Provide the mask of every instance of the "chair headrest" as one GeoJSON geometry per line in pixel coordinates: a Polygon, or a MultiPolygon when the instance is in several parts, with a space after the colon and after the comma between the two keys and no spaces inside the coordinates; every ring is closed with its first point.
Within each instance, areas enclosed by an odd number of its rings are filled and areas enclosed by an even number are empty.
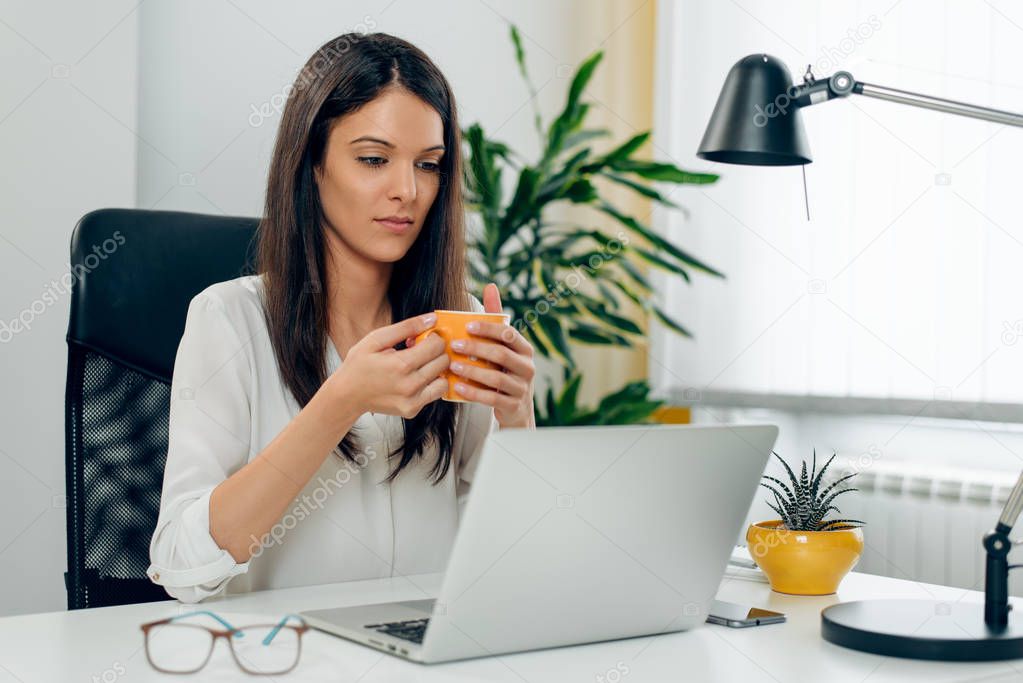
{"type": "Polygon", "coordinates": [[[73,278],[67,343],[81,345],[162,381],[170,382],[177,348],[183,331],[190,299],[211,284],[253,273],[257,218],[217,216],[180,212],[127,209],[101,209],[85,215],[76,226],[71,239],[70,264],[73,278]]]}

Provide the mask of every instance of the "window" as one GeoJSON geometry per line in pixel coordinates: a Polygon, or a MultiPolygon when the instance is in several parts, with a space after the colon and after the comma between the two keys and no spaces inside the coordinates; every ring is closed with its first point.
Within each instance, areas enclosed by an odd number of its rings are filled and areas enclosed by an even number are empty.
{"type": "Polygon", "coordinates": [[[788,64],[797,82],[810,62],[817,77],[848,69],[857,80],[1014,111],[1023,111],[1023,82],[1017,68],[1023,54],[1023,6],[1006,2],[930,2],[911,0],[849,3],[799,2],[678,0],[659,4],[655,155],[687,167],[721,173],[717,185],[681,188],[672,197],[689,209],[689,217],[658,209],[651,220],[673,240],[728,275],[726,281],[698,274],[689,286],[677,278],[660,278],[665,307],[696,334],[692,341],[657,328],[652,338],[650,375],[656,390],[676,393],[687,388],[705,392],[1023,404],[1023,213],[1020,208],[1023,130],[856,96],[807,108],[801,112],[815,162],[805,167],[811,220],[807,222],[800,167],[747,167],[708,163],[694,156],[728,68],[746,54],[768,52],[788,64]]]}

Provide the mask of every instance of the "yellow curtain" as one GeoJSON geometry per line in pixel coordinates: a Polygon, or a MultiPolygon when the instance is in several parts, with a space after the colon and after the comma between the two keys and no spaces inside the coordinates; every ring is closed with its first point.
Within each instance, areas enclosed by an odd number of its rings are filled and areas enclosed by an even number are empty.
{"type": "MultiPolygon", "coordinates": [[[[612,133],[606,142],[614,145],[652,127],[656,4],[653,0],[641,0],[634,2],[580,2],[580,24],[575,34],[580,43],[576,52],[584,58],[599,49],[604,51],[604,57],[583,97],[592,104],[587,127],[604,127],[612,133]]],[[[579,401],[588,404],[631,381],[647,377],[647,354],[645,346],[623,349],[575,344],[573,350],[583,375],[579,401]]],[[[650,201],[612,184],[599,183],[601,192],[627,213],[648,222],[652,208],[650,201]]],[[[621,226],[590,209],[572,208],[570,218],[599,228],[610,235],[618,233],[621,226]]],[[[639,308],[625,300],[630,308],[622,308],[646,330],[647,321],[639,308]]],[[[637,153],[641,156],[651,154],[649,143],[637,153]]],[[[579,289],[590,290],[587,282],[579,289]]]]}

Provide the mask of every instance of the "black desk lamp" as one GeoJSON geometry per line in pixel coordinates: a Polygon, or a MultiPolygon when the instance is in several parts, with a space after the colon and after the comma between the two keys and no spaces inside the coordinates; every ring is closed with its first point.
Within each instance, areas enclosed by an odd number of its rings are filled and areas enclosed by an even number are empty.
{"type": "MultiPolygon", "coordinates": [[[[1013,545],[1008,535],[1023,510],[1023,473],[1009,496],[996,527],[982,538],[986,554],[985,599],[984,605],[930,600],[872,600],[841,603],[822,610],[822,635],[825,640],[845,647],[878,654],[921,659],[956,661],[1004,660],[1023,657],[1023,616],[1011,612],[1008,596],[1008,571],[1021,565],[1008,565],[1008,555],[1013,545]]],[[[700,158],[724,163],[773,166],[802,165],[813,162],[799,113],[803,107],[852,94],[862,95],[1014,126],[1023,126],[1023,115],[856,81],[849,72],[841,71],[818,81],[808,69],[802,84],[795,86],[783,62],[769,55],[759,54],[745,57],[730,69],[697,153],[700,158]]]]}

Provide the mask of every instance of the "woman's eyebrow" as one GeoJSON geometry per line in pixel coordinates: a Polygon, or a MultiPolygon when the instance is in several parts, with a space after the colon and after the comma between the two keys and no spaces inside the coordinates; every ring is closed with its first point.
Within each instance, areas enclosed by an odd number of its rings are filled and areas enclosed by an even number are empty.
{"type": "MultiPolygon", "coordinates": [[[[371,142],[383,145],[384,146],[392,149],[396,146],[388,141],[370,136],[362,136],[353,140],[352,140],[350,144],[355,144],[361,142],[371,142]]],[[[437,150],[444,151],[446,147],[442,144],[438,144],[427,148],[422,151],[425,152],[437,150]]]]}

